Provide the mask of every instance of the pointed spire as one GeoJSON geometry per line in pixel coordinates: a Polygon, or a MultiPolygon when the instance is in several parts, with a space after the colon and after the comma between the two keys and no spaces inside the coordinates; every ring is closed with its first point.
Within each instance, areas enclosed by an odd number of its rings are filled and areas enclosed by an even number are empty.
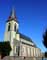
{"type": "Polygon", "coordinates": [[[10,20],[17,20],[14,7],[13,7],[10,14],[9,19],[10,20]]]}
{"type": "Polygon", "coordinates": [[[11,18],[15,18],[15,12],[14,8],[12,8],[11,15],[10,14],[11,18]]]}

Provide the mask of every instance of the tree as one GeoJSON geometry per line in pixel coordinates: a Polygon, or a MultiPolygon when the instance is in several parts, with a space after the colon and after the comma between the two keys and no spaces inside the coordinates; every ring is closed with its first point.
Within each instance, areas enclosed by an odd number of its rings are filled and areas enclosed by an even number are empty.
{"type": "Polygon", "coordinates": [[[4,56],[9,56],[11,49],[10,42],[8,41],[6,42],[0,42],[0,52],[1,58],[6,57],[4,56]]]}
{"type": "Polygon", "coordinates": [[[47,30],[46,30],[43,36],[43,43],[46,48],[47,48],[47,30]]]}
{"type": "MultiPolygon", "coordinates": [[[[46,48],[47,48],[47,30],[46,30],[43,36],[43,43],[46,48]]],[[[45,57],[47,57],[47,52],[45,52],[45,57]]]]}

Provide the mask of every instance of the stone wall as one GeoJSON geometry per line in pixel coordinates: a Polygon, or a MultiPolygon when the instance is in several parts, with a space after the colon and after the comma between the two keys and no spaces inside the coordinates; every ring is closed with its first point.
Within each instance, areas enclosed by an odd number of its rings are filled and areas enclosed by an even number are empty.
{"type": "Polygon", "coordinates": [[[41,50],[38,48],[30,46],[25,44],[21,44],[20,47],[20,56],[30,57],[35,56],[36,57],[40,57],[41,55],[41,50]]]}
{"type": "Polygon", "coordinates": [[[0,59],[1,60],[41,60],[43,58],[39,57],[20,57],[16,56],[18,57],[15,56],[11,57],[13,56],[9,57],[11,56],[7,56],[2,59],[0,59]]]}

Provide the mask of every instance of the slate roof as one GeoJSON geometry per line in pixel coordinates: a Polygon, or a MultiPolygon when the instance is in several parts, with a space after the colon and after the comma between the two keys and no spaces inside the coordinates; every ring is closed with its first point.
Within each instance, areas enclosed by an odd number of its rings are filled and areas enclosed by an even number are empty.
{"type": "MultiPolygon", "coordinates": [[[[37,47],[33,41],[32,40],[32,39],[27,36],[24,35],[20,33],[20,38],[22,38],[30,42],[34,43],[34,45],[26,44],[34,47],[37,47]]],[[[25,44],[27,43],[21,42],[25,44]]]]}
{"type": "Polygon", "coordinates": [[[20,33],[20,38],[22,38],[33,43],[32,39],[20,33]]]}

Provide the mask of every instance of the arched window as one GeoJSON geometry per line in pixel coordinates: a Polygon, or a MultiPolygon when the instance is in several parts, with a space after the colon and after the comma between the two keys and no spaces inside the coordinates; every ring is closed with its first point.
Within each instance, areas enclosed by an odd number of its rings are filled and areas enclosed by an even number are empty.
{"type": "Polygon", "coordinates": [[[8,26],[8,31],[10,31],[10,22],[8,26]]]}
{"type": "Polygon", "coordinates": [[[16,31],[16,23],[14,26],[14,31],[16,31]]]}

